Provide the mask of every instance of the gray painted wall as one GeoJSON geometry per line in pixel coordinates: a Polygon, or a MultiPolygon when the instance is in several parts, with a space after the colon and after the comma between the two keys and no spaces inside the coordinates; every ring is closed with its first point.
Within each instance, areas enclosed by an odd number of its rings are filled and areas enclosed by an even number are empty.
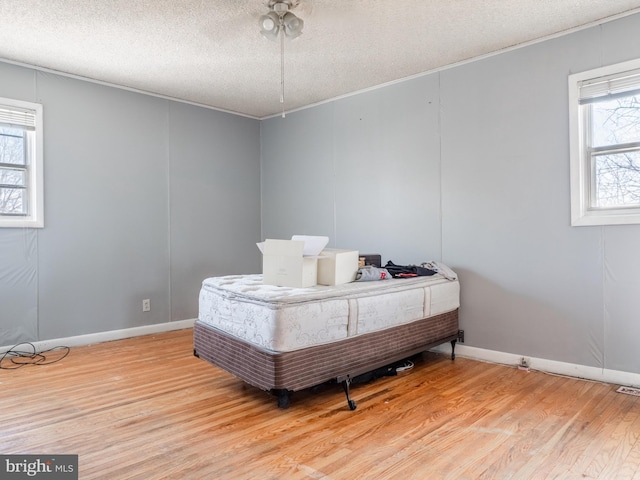
{"type": "Polygon", "coordinates": [[[372,91],[262,122],[262,217],[264,238],[287,238],[293,233],[328,234],[332,246],[379,254],[397,263],[417,263],[431,259],[444,261],[459,273],[461,281],[461,327],[465,329],[468,346],[601,368],[640,373],[637,341],[640,331],[640,226],[570,227],[568,102],[567,78],[569,74],[640,57],[640,14],[564,36],[372,91]]]}
{"type": "Polygon", "coordinates": [[[196,318],[201,280],[208,276],[259,271],[261,258],[254,243],[260,240],[260,125],[254,120],[8,64],[0,63],[0,96],[44,104],[45,229],[0,229],[0,345],[58,338],[196,318]],[[143,314],[141,305],[144,298],[151,299],[151,312],[143,314]]]}
{"type": "Polygon", "coordinates": [[[291,114],[284,118],[273,118],[262,122],[262,202],[263,236],[267,238],[288,238],[293,234],[328,235],[331,247],[356,249],[366,253],[384,253],[386,258],[398,263],[438,257],[441,253],[440,224],[440,146],[437,87],[438,76],[426,76],[417,79],[291,114]]]}

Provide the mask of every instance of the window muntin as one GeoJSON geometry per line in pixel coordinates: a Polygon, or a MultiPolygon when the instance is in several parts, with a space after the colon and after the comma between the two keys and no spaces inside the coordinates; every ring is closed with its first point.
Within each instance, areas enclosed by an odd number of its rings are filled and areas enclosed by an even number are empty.
{"type": "Polygon", "coordinates": [[[0,227],[43,227],[42,134],[42,105],[32,103],[0,98],[0,227]]]}
{"type": "Polygon", "coordinates": [[[640,223],[640,61],[617,65],[569,76],[570,94],[572,225],[594,225],[640,223]]]}

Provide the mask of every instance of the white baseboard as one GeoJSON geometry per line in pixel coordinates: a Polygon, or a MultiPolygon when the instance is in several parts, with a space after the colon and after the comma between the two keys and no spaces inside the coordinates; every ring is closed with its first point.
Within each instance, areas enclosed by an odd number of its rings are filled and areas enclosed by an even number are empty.
{"type": "MultiPolygon", "coordinates": [[[[640,374],[599,368],[550,360],[483,349],[464,345],[458,342],[455,347],[456,356],[482,361],[512,366],[516,366],[520,364],[522,358],[526,358],[530,369],[543,372],[612,384],[636,387],[640,386],[640,374]]],[[[433,349],[438,352],[450,354],[451,348],[447,343],[433,349]]]]}
{"type": "MultiPolygon", "coordinates": [[[[110,341],[117,340],[158,333],[189,328],[193,327],[196,319],[187,319],[183,320],[163,323],[117,330],[108,331],[63,338],[32,342],[37,352],[48,350],[60,346],[74,347],[83,346],[110,341]]],[[[0,354],[8,351],[12,346],[0,347],[0,354]]]]}

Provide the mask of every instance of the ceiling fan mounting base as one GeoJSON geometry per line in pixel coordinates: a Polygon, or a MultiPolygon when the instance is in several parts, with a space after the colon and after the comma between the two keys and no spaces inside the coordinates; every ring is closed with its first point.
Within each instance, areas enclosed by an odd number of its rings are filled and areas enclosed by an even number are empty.
{"type": "Polygon", "coordinates": [[[285,12],[294,8],[298,6],[301,0],[267,0],[267,6],[271,9],[277,12],[281,11],[285,12]]]}

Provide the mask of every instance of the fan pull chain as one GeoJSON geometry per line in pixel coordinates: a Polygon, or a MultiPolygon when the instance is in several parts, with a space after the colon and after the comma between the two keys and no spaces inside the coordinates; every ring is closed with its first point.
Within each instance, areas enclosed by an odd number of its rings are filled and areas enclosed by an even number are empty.
{"type": "Polygon", "coordinates": [[[285,76],[284,67],[284,50],[285,38],[284,29],[282,28],[283,20],[281,16],[280,20],[281,26],[280,32],[281,46],[281,91],[280,100],[282,111],[282,118],[285,118],[284,95],[284,74],[285,76]]]}

